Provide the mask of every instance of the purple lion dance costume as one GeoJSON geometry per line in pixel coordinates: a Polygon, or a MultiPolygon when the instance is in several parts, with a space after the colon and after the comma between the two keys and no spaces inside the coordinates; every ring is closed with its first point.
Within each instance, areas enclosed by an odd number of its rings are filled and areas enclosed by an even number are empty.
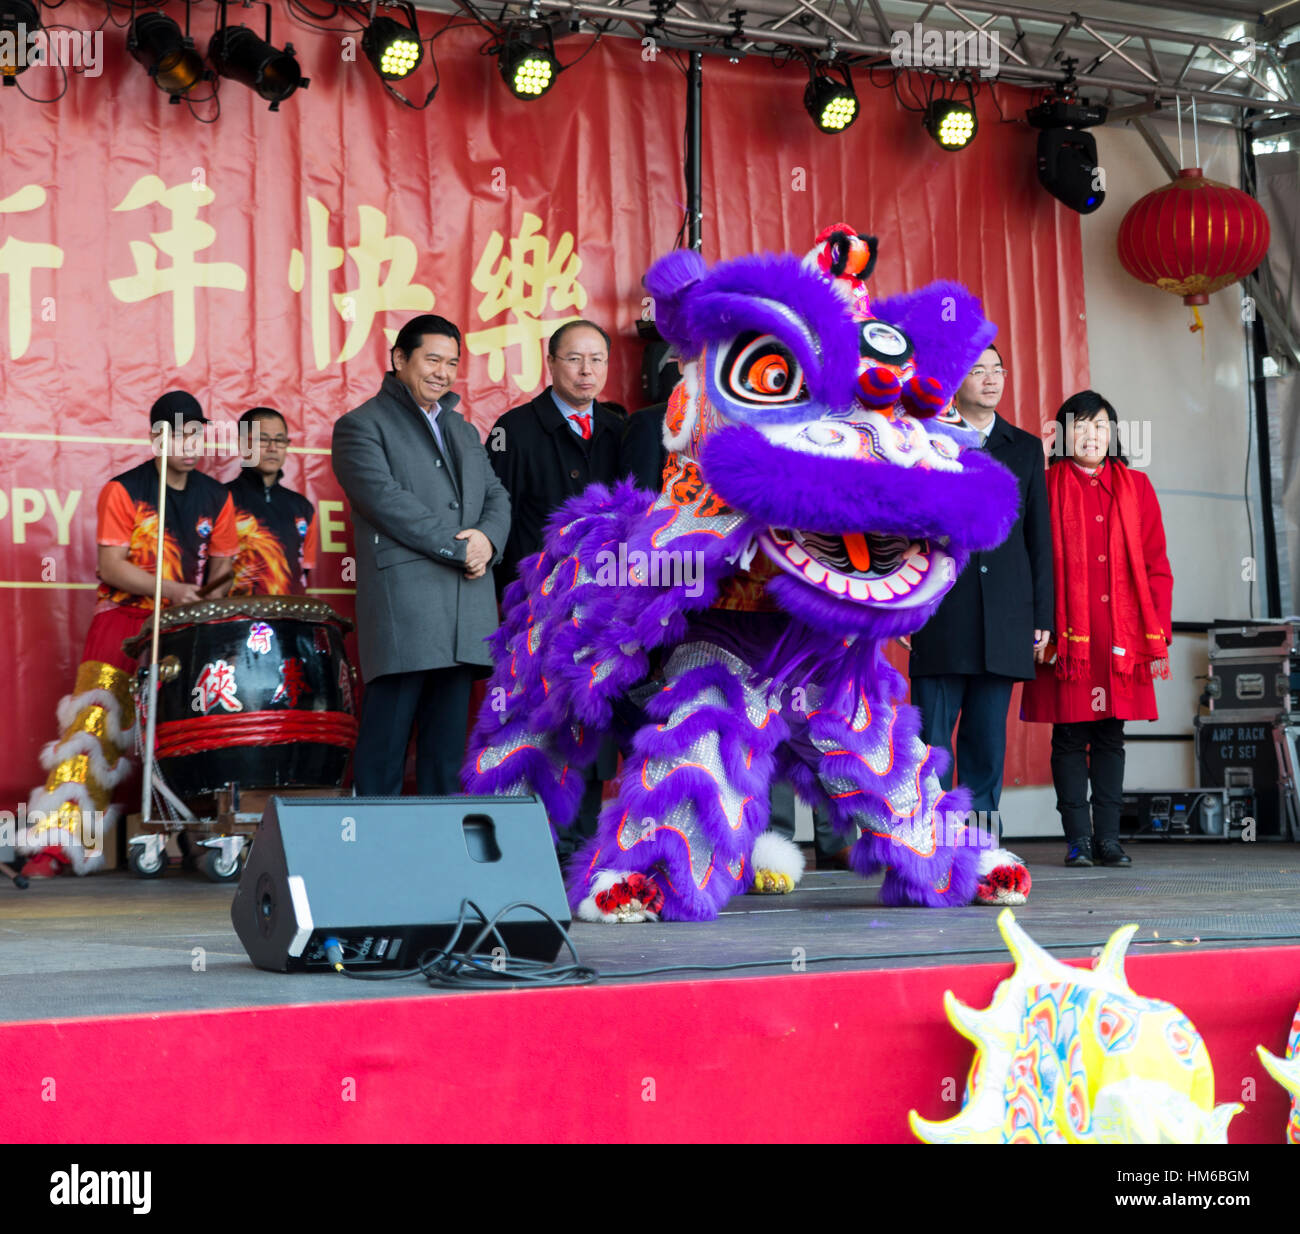
{"type": "Polygon", "coordinates": [[[886,904],[935,906],[1024,902],[1030,880],[1022,862],[969,822],[969,797],[939,786],[949,756],[919,740],[920,714],[904,703],[906,684],[881,653],[886,641],[924,625],[973,551],[997,546],[1015,521],[1018,497],[1012,476],[971,444],[949,399],[995,332],[968,291],[946,282],[872,304],[863,285],[874,264],[875,240],[841,224],[824,231],[809,255],[748,256],[707,268],[696,252],[678,250],[653,264],[646,277],[659,329],[685,363],[664,422],[668,459],[661,492],[593,486],[556,512],[540,552],[505,593],[503,625],[492,638],[496,667],[470,746],[464,784],[470,793],[539,795],[555,828],[572,824],[584,789],[582,775],[606,733],[619,734],[627,751],[615,798],[604,804],[596,835],[573,859],[566,874],[573,908],[586,921],[711,920],[736,892],[792,890],[804,868],[798,847],[767,829],[770,784],[786,778],[804,800],[827,807],[833,826],[852,837],[851,867],[864,878],[883,868],[886,904]]]}

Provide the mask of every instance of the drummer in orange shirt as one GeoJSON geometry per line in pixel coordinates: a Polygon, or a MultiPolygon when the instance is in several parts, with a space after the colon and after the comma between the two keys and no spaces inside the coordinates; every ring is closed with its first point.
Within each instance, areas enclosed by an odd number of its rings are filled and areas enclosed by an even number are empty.
{"type": "MultiPolygon", "coordinates": [[[[110,480],[99,496],[97,525],[99,602],[88,632],[73,694],[62,699],[57,713],[62,735],[42,751],[41,762],[49,773],[44,786],[34,791],[28,804],[24,852],[34,854],[22,869],[25,876],[50,877],[70,868],[77,874],[90,874],[104,865],[104,841],[113,820],[113,790],[131,773],[135,718],[129,680],[137,665],[121,650],[123,640],[139,632],[152,611],[158,522],[157,501],[160,459],[155,445],[155,456],[110,480]]],[[[173,441],[165,462],[168,491],[164,532],[162,597],[164,606],[192,603],[205,594],[221,593],[232,577],[237,538],[233,503],[224,485],[195,469],[201,451],[202,425],[208,422],[196,398],[184,391],[171,391],[158,398],[150,412],[151,436],[163,420],[173,425],[173,441]]]]}

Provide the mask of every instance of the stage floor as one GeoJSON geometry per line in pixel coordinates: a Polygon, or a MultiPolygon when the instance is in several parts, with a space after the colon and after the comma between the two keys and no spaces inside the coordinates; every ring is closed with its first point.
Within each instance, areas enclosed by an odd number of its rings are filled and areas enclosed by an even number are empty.
{"type": "MultiPolygon", "coordinates": [[[[37,882],[25,893],[0,880],[0,1022],[417,996],[428,989],[419,979],[362,983],[329,974],[272,974],[251,966],[228,919],[233,889],[174,868],[160,881],[139,880],[125,872],[37,882]]],[[[1133,921],[1142,926],[1130,954],[1300,943],[1300,846],[1288,843],[1239,844],[1132,842],[1132,869],[1065,869],[1062,842],[1034,841],[1015,845],[1030,866],[1034,881],[1031,901],[1016,914],[1031,936],[1063,957],[1087,955],[1118,926],[1133,921]]],[[[879,879],[865,883],[846,873],[809,873],[796,893],[787,897],[741,897],[713,924],[574,925],[571,932],[582,960],[612,982],[623,972],[666,965],[726,965],[746,961],[776,961],[767,967],[665,974],[656,981],[788,973],[801,948],[810,973],[992,962],[1006,958],[991,909],[974,907],[958,910],[888,909],[875,902],[879,879]],[[844,957],[821,965],[816,956],[844,957]]]]}

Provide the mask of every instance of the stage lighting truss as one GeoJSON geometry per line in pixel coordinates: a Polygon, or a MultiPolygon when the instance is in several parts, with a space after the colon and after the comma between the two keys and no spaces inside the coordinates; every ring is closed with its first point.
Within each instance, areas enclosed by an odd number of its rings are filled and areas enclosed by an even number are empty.
{"type": "Polygon", "coordinates": [[[927,104],[923,116],[924,128],[941,148],[951,151],[964,149],[974,138],[978,130],[978,122],[972,85],[966,80],[968,102],[959,102],[954,98],[931,98],[927,104]]]}
{"type": "Polygon", "coordinates": [[[270,103],[270,111],[279,111],[279,105],[299,89],[308,87],[309,79],[303,77],[292,44],[287,43],[283,49],[277,49],[273,44],[270,6],[263,0],[255,0],[266,8],[265,39],[245,25],[227,25],[227,0],[219,0],[219,25],[209,45],[208,56],[217,74],[245,85],[270,103]]]}
{"type": "Polygon", "coordinates": [[[838,133],[851,126],[859,116],[859,102],[852,84],[850,70],[846,64],[828,65],[810,62],[810,80],[804,95],[804,105],[820,132],[838,133]],[[833,75],[837,70],[840,78],[838,82],[833,75]]]}
{"type": "Polygon", "coordinates": [[[371,64],[384,81],[402,80],[412,74],[423,60],[423,47],[413,9],[409,3],[395,6],[404,12],[407,18],[406,25],[388,16],[372,17],[362,37],[362,48],[371,64]]]}
{"type": "Polygon", "coordinates": [[[26,56],[29,45],[28,35],[43,28],[38,9],[33,0],[0,0],[0,35],[9,34],[9,38],[3,40],[9,46],[0,51],[0,78],[5,86],[17,86],[16,77],[31,66],[26,56]]]}
{"type": "Polygon", "coordinates": [[[549,91],[563,67],[554,54],[553,38],[550,28],[544,25],[507,26],[502,33],[497,53],[500,71],[506,85],[517,98],[534,100],[549,91]]]}
{"type": "Polygon", "coordinates": [[[170,104],[178,104],[196,84],[212,79],[213,74],[204,68],[203,58],[189,34],[190,5],[187,1],[184,34],[173,18],[159,11],[150,11],[136,17],[134,2],[127,40],[128,51],[146,70],[157,86],[169,95],[170,104]]]}

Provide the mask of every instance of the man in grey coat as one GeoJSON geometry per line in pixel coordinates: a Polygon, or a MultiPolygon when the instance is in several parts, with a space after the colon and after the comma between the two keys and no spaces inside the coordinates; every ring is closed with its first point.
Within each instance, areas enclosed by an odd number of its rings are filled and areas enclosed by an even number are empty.
{"type": "Polygon", "coordinates": [[[460,359],[460,331],[443,317],[422,314],[401,328],[390,354],[392,366],[376,396],[336,421],[332,445],[332,466],[352,509],[357,565],[357,619],[362,675],[366,685],[354,762],[354,780],[358,796],[400,796],[406,752],[413,726],[417,732],[417,790],[422,796],[460,793],[459,771],[464,757],[471,680],[492,662],[484,641],[498,626],[492,567],[500,561],[510,527],[510,503],[475,429],[454,409],[460,396],[449,392],[460,359]]]}

